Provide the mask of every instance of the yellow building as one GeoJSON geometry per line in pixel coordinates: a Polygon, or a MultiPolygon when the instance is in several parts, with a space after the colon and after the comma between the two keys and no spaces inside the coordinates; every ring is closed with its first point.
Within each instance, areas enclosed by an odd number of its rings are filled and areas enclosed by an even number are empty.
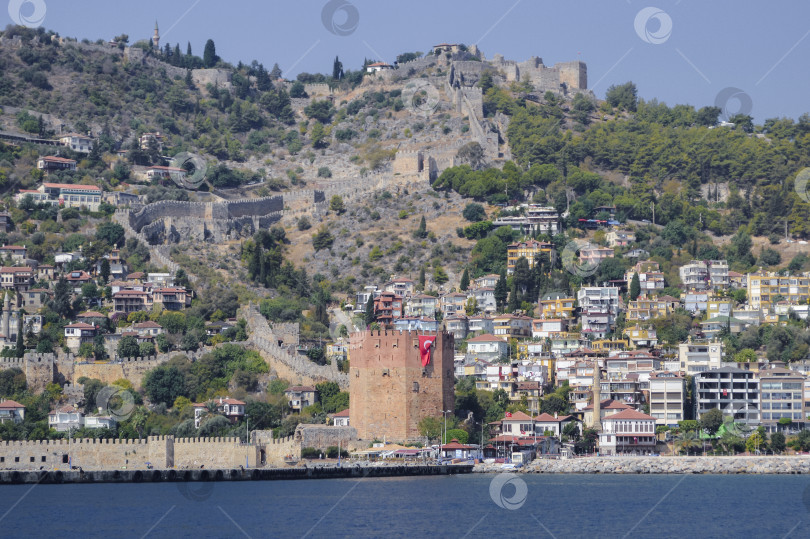
{"type": "Polygon", "coordinates": [[[540,317],[545,319],[554,318],[572,318],[574,313],[576,300],[571,297],[565,297],[563,298],[549,299],[539,301],[539,305],[540,317]]]}
{"type": "Polygon", "coordinates": [[[775,301],[784,300],[793,305],[807,303],[810,298],[810,277],[807,273],[796,276],[780,276],[772,272],[764,273],[759,272],[747,274],[747,295],[750,309],[769,309],[775,301]]]}
{"type": "Polygon", "coordinates": [[[634,349],[639,348],[644,348],[656,346],[658,342],[657,334],[654,328],[643,328],[637,324],[633,326],[625,328],[623,334],[628,340],[630,348],[634,349]]]}
{"type": "Polygon", "coordinates": [[[627,341],[620,339],[602,339],[598,340],[594,340],[591,344],[590,348],[595,351],[604,352],[614,351],[619,350],[624,350],[627,346],[627,341]]]}
{"type": "Polygon", "coordinates": [[[553,243],[540,242],[532,239],[530,240],[514,243],[509,245],[507,251],[508,258],[507,261],[507,273],[511,275],[514,270],[516,262],[522,257],[526,258],[530,268],[534,268],[535,257],[543,252],[550,258],[548,259],[553,260],[555,251],[553,243]]]}
{"type": "Polygon", "coordinates": [[[654,318],[664,317],[675,310],[677,299],[666,296],[657,298],[650,298],[645,295],[641,295],[634,301],[628,302],[627,315],[627,321],[640,320],[648,320],[654,318]]]}

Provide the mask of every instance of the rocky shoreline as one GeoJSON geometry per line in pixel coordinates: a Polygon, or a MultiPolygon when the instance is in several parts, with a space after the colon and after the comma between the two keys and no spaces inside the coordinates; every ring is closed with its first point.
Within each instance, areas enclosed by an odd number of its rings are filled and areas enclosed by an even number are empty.
{"type": "Polygon", "coordinates": [[[500,464],[477,464],[473,471],[479,473],[498,473],[509,470],[518,473],[562,474],[795,474],[810,473],[810,456],[734,456],[726,457],[708,456],[682,457],[585,457],[553,460],[540,459],[515,470],[506,469],[500,464]]]}

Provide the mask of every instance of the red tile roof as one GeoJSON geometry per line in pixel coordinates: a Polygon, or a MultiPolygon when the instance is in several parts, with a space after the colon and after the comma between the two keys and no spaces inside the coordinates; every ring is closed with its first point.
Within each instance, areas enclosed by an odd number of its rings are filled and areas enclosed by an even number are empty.
{"type": "Polygon", "coordinates": [[[604,421],[611,420],[609,421],[618,420],[650,420],[655,421],[654,417],[632,409],[627,409],[612,415],[607,416],[602,420],[604,421]]]}
{"type": "Polygon", "coordinates": [[[511,413],[511,417],[505,416],[501,421],[530,421],[533,419],[528,415],[519,411],[511,413]]]}
{"type": "Polygon", "coordinates": [[[102,192],[101,188],[97,186],[77,184],[69,184],[47,183],[43,183],[44,188],[72,189],[102,192]]]}
{"type": "Polygon", "coordinates": [[[94,311],[87,311],[87,312],[77,315],[77,318],[107,318],[105,317],[107,316],[102,313],[94,311]]]}
{"type": "Polygon", "coordinates": [[[48,162],[52,162],[72,164],[76,164],[76,161],[71,159],[59,157],[57,156],[45,156],[41,158],[41,159],[48,162]]]}
{"type": "Polygon", "coordinates": [[[495,342],[493,341],[507,342],[504,338],[490,334],[484,334],[477,337],[471,338],[473,339],[468,339],[467,343],[474,342],[495,342]]]}
{"type": "Polygon", "coordinates": [[[75,323],[64,326],[65,328],[80,329],[96,329],[95,326],[82,322],[79,322],[75,323]]]}
{"type": "Polygon", "coordinates": [[[32,272],[32,267],[0,267],[0,273],[19,273],[32,272]]]}
{"type": "Polygon", "coordinates": [[[1,402],[0,403],[0,409],[14,409],[25,408],[25,406],[12,400],[8,399],[1,402]]]}
{"type": "Polygon", "coordinates": [[[162,326],[154,321],[149,320],[144,322],[133,324],[133,328],[143,329],[152,328],[157,328],[162,329],[162,326]]]}
{"type": "Polygon", "coordinates": [[[333,419],[335,417],[350,417],[350,409],[346,408],[348,409],[343,410],[332,415],[333,419]]]}
{"type": "MultiPolygon", "coordinates": [[[[617,400],[610,399],[606,399],[601,401],[600,407],[602,410],[609,409],[630,409],[630,406],[624,404],[617,400]]],[[[582,410],[593,410],[593,404],[591,403],[582,410]]]]}

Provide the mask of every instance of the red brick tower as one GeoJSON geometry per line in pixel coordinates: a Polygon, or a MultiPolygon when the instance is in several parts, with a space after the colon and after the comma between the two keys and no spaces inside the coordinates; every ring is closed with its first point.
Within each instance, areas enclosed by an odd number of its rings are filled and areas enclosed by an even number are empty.
{"type": "Polygon", "coordinates": [[[443,410],[454,410],[454,339],[451,333],[443,332],[433,333],[412,331],[380,330],[354,333],[350,339],[350,425],[356,429],[360,439],[370,440],[375,438],[388,441],[420,441],[418,426],[421,419],[428,416],[441,417],[443,410]],[[422,367],[419,345],[419,335],[435,335],[431,361],[426,367],[422,367]]]}

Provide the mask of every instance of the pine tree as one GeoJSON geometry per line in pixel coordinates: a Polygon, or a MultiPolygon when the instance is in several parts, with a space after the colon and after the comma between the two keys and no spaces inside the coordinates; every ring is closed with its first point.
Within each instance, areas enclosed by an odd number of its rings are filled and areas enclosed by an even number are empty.
{"type": "Polygon", "coordinates": [[[461,278],[460,284],[459,286],[461,291],[466,291],[469,287],[470,280],[469,277],[469,273],[467,268],[465,268],[461,278]]]}
{"type": "Polygon", "coordinates": [[[495,300],[498,311],[502,312],[506,304],[508,292],[508,287],[506,277],[506,272],[502,271],[499,279],[495,286],[494,295],[495,300]]]}
{"type": "Polygon", "coordinates": [[[423,265],[420,269],[419,278],[419,283],[423,290],[424,289],[426,282],[426,280],[425,269],[423,265]]]}
{"type": "Polygon", "coordinates": [[[192,55],[192,48],[190,42],[191,41],[187,42],[187,48],[186,55],[187,57],[191,57],[192,55]]]}

